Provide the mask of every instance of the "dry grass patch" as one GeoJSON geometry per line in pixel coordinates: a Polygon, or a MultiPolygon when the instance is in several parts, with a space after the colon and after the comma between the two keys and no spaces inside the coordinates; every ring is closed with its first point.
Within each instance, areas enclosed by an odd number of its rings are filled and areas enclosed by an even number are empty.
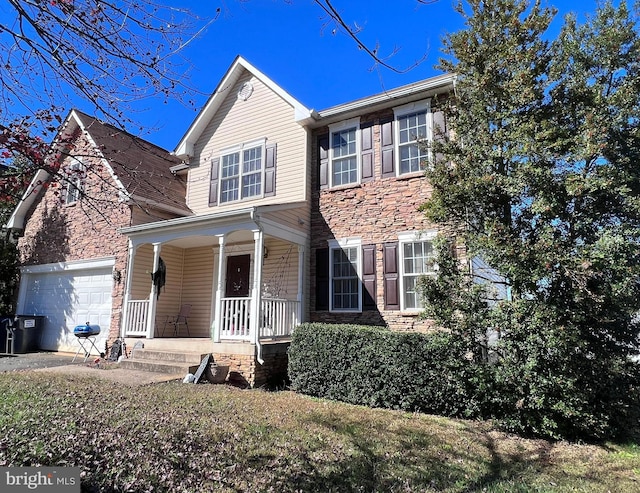
{"type": "Polygon", "coordinates": [[[631,492],[640,490],[640,449],[635,445],[584,445],[523,439],[495,431],[490,424],[368,408],[315,399],[288,392],[241,391],[227,386],[166,384],[129,388],[90,378],[30,373],[0,375],[0,466],[34,465],[79,466],[83,467],[83,491],[260,491],[291,492],[334,491],[393,492],[540,491],[631,492]]]}

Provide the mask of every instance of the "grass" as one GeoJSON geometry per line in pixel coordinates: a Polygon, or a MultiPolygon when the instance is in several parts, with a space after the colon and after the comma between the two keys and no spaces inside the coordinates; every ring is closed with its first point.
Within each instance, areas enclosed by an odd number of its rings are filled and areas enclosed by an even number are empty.
{"type": "Polygon", "coordinates": [[[138,387],[120,386],[91,378],[25,372],[0,375],[0,466],[81,466],[83,491],[260,492],[590,492],[630,492],[640,490],[640,445],[632,443],[595,445],[525,439],[496,431],[489,423],[447,419],[434,416],[366,408],[306,397],[289,392],[272,393],[221,386],[172,383],[138,387]]]}

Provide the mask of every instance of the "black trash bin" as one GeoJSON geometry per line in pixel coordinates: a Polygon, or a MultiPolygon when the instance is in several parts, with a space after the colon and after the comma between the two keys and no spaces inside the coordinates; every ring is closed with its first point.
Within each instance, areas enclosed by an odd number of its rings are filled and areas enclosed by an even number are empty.
{"type": "Polygon", "coordinates": [[[12,348],[7,346],[7,336],[8,332],[13,325],[14,317],[13,315],[0,315],[0,353],[11,353],[12,348]]]}
{"type": "Polygon", "coordinates": [[[14,353],[20,354],[37,351],[39,348],[39,344],[44,324],[44,316],[17,315],[14,326],[14,353]]]}

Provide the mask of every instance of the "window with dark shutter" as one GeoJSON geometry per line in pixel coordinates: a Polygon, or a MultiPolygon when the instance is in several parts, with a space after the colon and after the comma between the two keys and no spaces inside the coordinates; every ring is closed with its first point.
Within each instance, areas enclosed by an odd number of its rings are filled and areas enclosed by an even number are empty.
{"type": "Polygon", "coordinates": [[[393,243],[387,243],[383,244],[384,294],[385,310],[400,310],[399,289],[398,252],[398,243],[393,243]]]}
{"type": "Polygon", "coordinates": [[[363,298],[362,303],[363,311],[377,309],[376,296],[376,245],[365,245],[361,248],[363,253],[362,266],[363,298]]]}
{"type": "Polygon", "coordinates": [[[325,311],[329,310],[329,248],[316,249],[316,281],[315,285],[316,289],[316,311],[325,311]]]}
{"type": "Polygon", "coordinates": [[[318,138],[318,185],[320,189],[328,188],[329,184],[328,180],[329,164],[329,135],[323,135],[318,138]]]}
{"type": "Polygon", "coordinates": [[[218,184],[219,168],[220,158],[214,158],[212,161],[210,175],[209,203],[209,206],[217,205],[218,199],[218,184]]]}
{"type": "Polygon", "coordinates": [[[274,196],[276,195],[276,144],[271,144],[266,146],[265,175],[265,184],[264,193],[265,197],[274,196]]]}
{"type": "Polygon", "coordinates": [[[393,127],[393,119],[380,120],[381,140],[382,176],[387,177],[395,176],[394,146],[393,127]]]}
{"type": "Polygon", "coordinates": [[[374,179],[374,157],[373,134],[373,122],[361,124],[360,130],[361,132],[361,182],[366,182],[374,179]]]}

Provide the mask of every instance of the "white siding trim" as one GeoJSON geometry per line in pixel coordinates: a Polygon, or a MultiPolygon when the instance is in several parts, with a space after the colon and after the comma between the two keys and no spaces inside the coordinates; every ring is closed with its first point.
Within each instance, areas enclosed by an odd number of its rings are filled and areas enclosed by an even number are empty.
{"type": "Polygon", "coordinates": [[[106,258],[55,263],[54,263],[20,267],[21,274],[28,274],[47,273],[69,271],[100,268],[111,267],[115,265],[115,257],[106,257],[106,258]]]}

